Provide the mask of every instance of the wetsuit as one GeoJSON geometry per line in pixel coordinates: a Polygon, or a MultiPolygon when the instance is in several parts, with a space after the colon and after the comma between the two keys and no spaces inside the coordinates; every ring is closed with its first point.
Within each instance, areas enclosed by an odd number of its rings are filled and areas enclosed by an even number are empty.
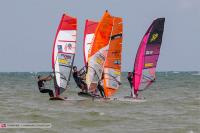
{"type": "Polygon", "coordinates": [[[128,76],[127,78],[132,89],[132,76],[128,76]]]}
{"type": "Polygon", "coordinates": [[[132,91],[132,78],[133,80],[132,74],[128,73],[127,79],[128,79],[131,89],[131,98],[133,96],[132,91]]]}
{"type": "Polygon", "coordinates": [[[101,82],[99,82],[97,86],[98,89],[102,97],[106,96],[105,95],[103,85],[102,87],[101,82]]]}
{"type": "Polygon", "coordinates": [[[85,89],[87,86],[85,82],[78,76],[78,72],[73,72],[73,77],[77,85],[81,90],[82,88],[82,86],[83,84],[85,89]]]}
{"type": "Polygon", "coordinates": [[[45,89],[44,84],[45,81],[46,83],[46,80],[39,80],[38,83],[38,87],[40,92],[43,93],[49,93],[50,98],[51,97],[54,97],[53,91],[50,89],[45,89]]]}

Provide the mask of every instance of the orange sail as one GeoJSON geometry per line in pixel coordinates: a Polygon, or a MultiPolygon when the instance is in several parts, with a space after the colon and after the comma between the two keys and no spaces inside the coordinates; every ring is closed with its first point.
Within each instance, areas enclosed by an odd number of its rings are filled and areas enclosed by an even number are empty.
{"type": "Polygon", "coordinates": [[[113,28],[111,35],[111,39],[109,44],[109,48],[108,51],[107,56],[104,67],[104,73],[103,84],[105,96],[106,97],[112,96],[118,89],[120,84],[121,66],[121,61],[122,43],[122,32],[123,28],[122,23],[122,18],[116,17],[114,17],[114,21],[113,28]]]}
{"type": "Polygon", "coordinates": [[[86,75],[86,81],[88,88],[89,92],[94,92],[96,89],[98,83],[101,79],[104,67],[104,65],[107,55],[107,53],[109,46],[110,39],[111,33],[113,29],[113,22],[114,18],[106,11],[103,16],[96,29],[94,39],[92,43],[91,47],[89,51],[88,58],[88,71],[86,75]]]}

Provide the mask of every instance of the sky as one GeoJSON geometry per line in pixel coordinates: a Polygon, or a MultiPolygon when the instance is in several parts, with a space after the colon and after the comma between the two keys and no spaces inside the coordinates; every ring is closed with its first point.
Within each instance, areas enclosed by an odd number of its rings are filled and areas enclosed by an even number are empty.
{"type": "Polygon", "coordinates": [[[75,63],[79,68],[83,66],[83,50],[82,52],[84,27],[86,19],[100,20],[105,10],[107,10],[114,16],[118,16],[123,18],[124,29],[123,30],[123,36],[122,71],[132,71],[135,57],[137,49],[144,34],[154,19],[160,17],[164,17],[166,18],[160,57],[157,68],[158,71],[200,71],[200,9],[200,0],[0,0],[0,72],[25,72],[52,71],[51,64],[51,58],[53,43],[58,25],[61,17],[64,12],[78,19],[78,31],[75,63]]]}

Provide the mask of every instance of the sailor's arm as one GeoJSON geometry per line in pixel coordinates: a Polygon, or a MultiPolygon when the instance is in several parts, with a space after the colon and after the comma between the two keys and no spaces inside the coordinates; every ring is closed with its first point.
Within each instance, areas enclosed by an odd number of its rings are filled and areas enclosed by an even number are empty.
{"type": "Polygon", "coordinates": [[[51,74],[45,77],[40,77],[40,80],[49,81],[52,79],[52,75],[51,74]]]}
{"type": "Polygon", "coordinates": [[[119,85],[123,84],[122,83],[116,80],[119,85]]]}

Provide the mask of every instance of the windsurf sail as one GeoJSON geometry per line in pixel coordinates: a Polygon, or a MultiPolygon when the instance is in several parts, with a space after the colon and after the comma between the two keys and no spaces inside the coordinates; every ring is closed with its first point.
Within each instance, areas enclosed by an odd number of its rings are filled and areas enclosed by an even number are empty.
{"type": "Polygon", "coordinates": [[[66,89],[69,82],[73,64],[75,55],[76,40],[77,28],[77,19],[70,16],[64,13],[59,24],[54,42],[52,56],[52,67],[54,74],[54,84],[56,95],[57,96],[64,92],[66,89]]]}
{"type": "Polygon", "coordinates": [[[118,89],[120,84],[121,68],[121,61],[122,43],[122,33],[123,27],[122,22],[122,18],[116,17],[114,17],[113,29],[110,38],[109,48],[108,51],[107,56],[104,67],[104,77],[103,82],[104,80],[104,86],[103,84],[104,89],[105,97],[109,97],[113,95],[118,89]]]}
{"type": "Polygon", "coordinates": [[[94,36],[94,34],[98,24],[99,23],[91,20],[89,20],[87,19],[85,23],[84,39],[83,49],[84,55],[84,59],[85,65],[87,65],[88,59],[88,53],[92,43],[94,36]]]}
{"type": "Polygon", "coordinates": [[[112,16],[110,15],[108,11],[106,11],[103,16],[100,22],[99,22],[95,32],[94,39],[92,43],[90,50],[89,48],[88,61],[88,70],[86,76],[86,82],[88,87],[88,91],[90,92],[94,92],[96,89],[98,83],[101,79],[104,67],[104,64],[107,56],[107,52],[109,47],[110,38],[113,28],[113,24],[114,20],[112,16]]]}
{"type": "Polygon", "coordinates": [[[163,35],[165,18],[159,18],[153,21],[153,22],[145,34],[141,42],[137,52],[134,65],[133,78],[132,82],[134,90],[133,90],[135,95],[137,95],[139,90],[143,90],[150,86],[152,83],[156,78],[156,70],[157,62],[159,57],[161,44],[162,42],[162,37],[163,35]]]}

